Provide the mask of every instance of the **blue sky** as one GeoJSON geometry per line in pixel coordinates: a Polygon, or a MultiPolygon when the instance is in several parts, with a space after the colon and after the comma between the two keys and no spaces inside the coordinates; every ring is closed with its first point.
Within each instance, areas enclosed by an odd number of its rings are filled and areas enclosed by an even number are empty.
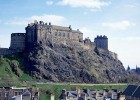
{"type": "Polygon", "coordinates": [[[99,35],[107,35],[109,39],[109,50],[118,53],[119,60],[120,59],[123,63],[126,68],[129,64],[131,68],[135,68],[136,65],[140,66],[140,27],[139,29],[140,23],[140,10],[139,12],[140,6],[140,0],[0,0],[0,46],[3,47],[9,47],[10,43],[10,34],[16,32],[25,32],[25,26],[29,23],[34,21],[35,20],[42,20],[46,22],[52,22],[52,24],[58,25],[67,26],[71,25],[73,29],[79,29],[84,33],[84,37],[88,37],[93,41],[96,36],[99,35]]]}

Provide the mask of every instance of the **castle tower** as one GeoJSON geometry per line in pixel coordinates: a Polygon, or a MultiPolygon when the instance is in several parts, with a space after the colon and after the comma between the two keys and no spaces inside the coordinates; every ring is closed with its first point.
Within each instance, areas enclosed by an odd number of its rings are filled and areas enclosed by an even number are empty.
{"type": "Polygon", "coordinates": [[[95,44],[97,48],[101,48],[105,50],[108,50],[108,40],[107,36],[103,35],[105,36],[100,35],[102,36],[97,36],[94,40],[95,44]]]}
{"type": "Polygon", "coordinates": [[[46,41],[50,39],[51,42],[53,38],[52,37],[52,26],[50,22],[47,26],[47,23],[42,22],[44,21],[38,21],[40,22],[35,21],[34,23],[28,24],[29,25],[25,28],[26,32],[26,47],[29,48],[27,47],[31,48],[35,46],[33,45],[45,43],[46,41]]]}
{"type": "Polygon", "coordinates": [[[11,43],[9,49],[19,51],[23,51],[25,48],[25,36],[26,38],[25,33],[12,33],[11,36],[11,43]]]}
{"type": "Polygon", "coordinates": [[[29,25],[25,28],[26,32],[26,45],[27,49],[29,47],[33,48],[31,47],[35,44],[33,43],[37,41],[37,24],[39,23],[34,22],[36,23],[27,24],[29,25]]]}

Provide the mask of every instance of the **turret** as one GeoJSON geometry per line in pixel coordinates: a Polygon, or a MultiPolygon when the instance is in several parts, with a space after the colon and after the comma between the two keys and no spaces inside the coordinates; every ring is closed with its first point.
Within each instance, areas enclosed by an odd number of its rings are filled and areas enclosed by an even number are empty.
{"type": "Polygon", "coordinates": [[[105,50],[108,50],[108,40],[107,36],[103,35],[105,36],[99,35],[101,36],[97,36],[94,40],[95,44],[97,48],[101,48],[105,50]]]}
{"type": "Polygon", "coordinates": [[[12,33],[11,36],[11,43],[9,49],[19,51],[23,51],[25,48],[25,36],[26,38],[25,33],[12,33]]]}

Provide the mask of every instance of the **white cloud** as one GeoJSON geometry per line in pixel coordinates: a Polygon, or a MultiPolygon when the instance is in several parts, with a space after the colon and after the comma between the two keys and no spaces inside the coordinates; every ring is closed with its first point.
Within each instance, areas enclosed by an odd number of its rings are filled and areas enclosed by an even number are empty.
{"type": "Polygon", "coordinates": [[[13,20],[10,20],[4,23],[7,25],[27,25],[29,21],[30,22],[31,21],[27,18],[16,18],[18,17],[14,18],[13,20]]]}
{"type": "Polygon", "coordinates": [[[132,4],[128,4],[123,7],[135,8],[134,7],[136,6],[132,4]]]}
{"type": "Polygon", "coordinates": [[[33,16],[26,18],[15,18],[12,20],[8,20],[10,21],[5,22],[5,24],[12,25],[27,25],[29,23],[33,22],[34,20],[48,22],[52,22],[53,24],[57,24],[61,23],[66,19],[62,16],[56,15],[49,15],[45,14],[41,16],[33,16]]]}
{"type": "Polygon", "coordinates": [[[68,5],[72,7],[83,7],[93,9],[99,9],[104,6],[108,6],[110,3],[111,2],[106,2],[102,0],[62,0],[58,2],[58,4],[64,6],[68,5]]]}
{"type": "Polygon", "coordinates": [[[44,15],[42,16],[33,16],[29,19],[33,20],[31,21],[38,20],[38,21],[41,20],[45,22],[51,22],[57,24],[62,22],[66,19],[62,16],[56,15],[44,15]]]}
{"type": "Polygon", "coordinates": [[[89,28],[85,27],[80,27],[82,28],[79,28],[82,33],[83,33],[83,37],[85,38],[89,37],[92,41],[94,39],[95,35],[94,33],[93,35],[93,31],[89,28]]]}
{"type": "Polygon", "coordinates": [[[123,30],[128,28],[132,26],[135,26],[135,24],[128,21],[121,21],[119,22],[106,22],[102,23],[102,26],[107,27],[111,29],[118,29],[123,30]]]}
{"type": "Polygon", "coordinates": [[[133,4],[128,4],[124,5],[124,7],[131,8],[137,7],[140,6],[140,4],[136,3],[131,3],[133,4]]]}
{"type": "Polygon", "coordinates": [[[49,5],[53,5],[54,2],[52,1],[46,1],[46,4],[49,5]]]}
{"type": "Polygon", "coordinates": [[[84,33],[89,33],[93,32],[89,29],[85,27],[81,27],[83,28],[80,28],[80,31],[84,33]]]}

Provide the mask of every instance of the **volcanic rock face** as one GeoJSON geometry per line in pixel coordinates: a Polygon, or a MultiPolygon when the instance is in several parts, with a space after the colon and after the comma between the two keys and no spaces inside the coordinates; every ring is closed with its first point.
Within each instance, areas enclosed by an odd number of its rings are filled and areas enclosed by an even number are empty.
{"type": "Polygon", "coordinates": [[[127,74],[122,64],[119,60],[113,58],[109,51],[102,50],[96,49],[98,48],[85,49],[81,46],[72,46],[61,44],[56,44],[48,43],[46,44],[38,45],[33,48],[30,52],[26,53],[26,60],[27,68],[30,72],[31,75],[39,79],[45,79],[50,81],[59,82],[74,82],[93,83],[105,83],[114,82],[112,83],[119,82],[126,82],[127,80],[127,74]]]}

